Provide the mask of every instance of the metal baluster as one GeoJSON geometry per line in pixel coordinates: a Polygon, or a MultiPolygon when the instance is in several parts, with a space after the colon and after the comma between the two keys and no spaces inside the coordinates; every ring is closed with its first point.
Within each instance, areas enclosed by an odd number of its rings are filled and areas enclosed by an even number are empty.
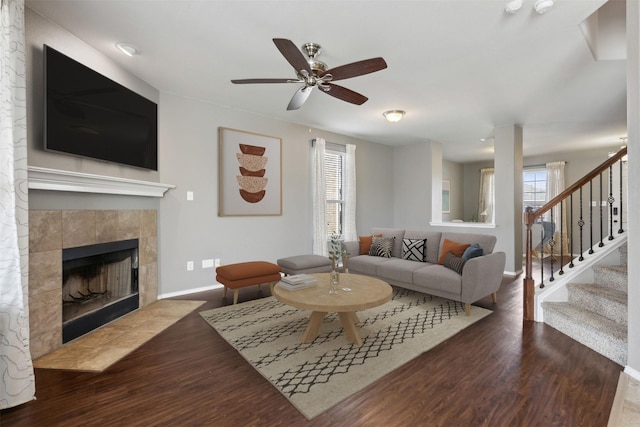
{"type": "Polygon", "coordinates": [[[613,196],[613,168],[611,165],[609,168],[609,196],[608,200],[609,208],[609,218],[610,228],[608,240],[614,240],[613,231],[613,203],[615,202],[615,198],[613,196]]]}
{"type": "Polygon", "coordinates": [[[620,196],[619,207],[619,228],[618,232],[619,234],[624,232],[623,227],[623,163],[624,163],[621,159],[619,162],[620,168],[619,166],[620,174],[620,181],[619,183],[620,187],[619,192],[620,196]]]}
{"type": "Polygon", "coordinates": [[[564,254],[563,252],[564,244],[564,232],[563,227],[564,223],[563,206],[565,202],[564,201],[564,200],[560,202],[560,266],[559,275],[563,275],[564,274],[563,265],[564,267],[564,262],[563,258],[564,254]]]}
{"type": "Polygon", "coordinates": [[[593,246],[593,193],[592,185],[593,181],[592,179],[590,182],[589,180],[589,197],[590,201],[589,210],[589,221],[590,228],[589,226],[590,236],[590,245],[589,254],[593,254],[594,253],[593,246]]]}
{"type": "MultiPolygon", "coordinates": [[[[552,282],[555,280],[554,275],[554,250],[555,242],[554,237],[552,234],[551,238],[548,243],[550,248],[550,276],[549,281],[552,282]]],[[[554,209],[553,207],[550,211],[550,215],[551,223],[554,223],[554,218],[553,211],[554,213],[554,209]]]]}
{"type": "Polygon", "coordinates": [[[580,187],[579,199],[580,207],[580,217],[578,223],[580,231],[580,255],[578,259],[579,261],[583,261],[584,260],[583,253],[583,227],[585,223],[584,224],[583,215],[583,187],[580,187]]]}
{"type": "Polygon", "coordinates": [[[542,244],[542,243],[544,236],[544,227],[542,227],[540,235],[540,240],[541,244],[540,251],[540,262],[541,280],[540,287],[541,289],[545,287],[544,278],[544,257],[543,259],[544,252],[544,248],[542,244]]]}
{"type": "Polygon", "coordinates": [[[571,193],[570,196],[570,223],[571,225],[569,237],[569,246],[570,244],[569,253],[570,259],[569,268],[573,268],[574,267],[573,258],[573,193],[571,193]]]}
{"type": "Polygon", "coordinates": [[[600,221],[600,238],[599,247],[603,247],[604,246],[603,239],[603,233],[604,235],[603,226],[603,208],[602,203],[603,197],[602,182],[603,184],[602,172],[600,175],[599,185],[600,187],[600,196],[598,201],[599,207],[600,221]]]}

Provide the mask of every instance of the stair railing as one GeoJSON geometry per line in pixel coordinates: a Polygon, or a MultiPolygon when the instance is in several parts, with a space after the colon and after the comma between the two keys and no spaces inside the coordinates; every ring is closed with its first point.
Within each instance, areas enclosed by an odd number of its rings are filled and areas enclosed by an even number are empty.
{"type": "Polygon", "coordinates": [[[526,227],[524,295],[524,307],[523,314],[524,320],[534,320],[534,308],[535,284],[532,274],[533,233],[532,228],[533,224],[542,220],[544,214],[548,212],[550,221],[554,222],[554,207],[559,206],[560,227],[555,230],[559,231],[560,241],[556,242],[553,236],[548,243],[551,252],[550,265],[550,276],[545,278],[544,263],[541,258],[540,269],[540,287],[544,288],[546,280],[553,282],[556,274],[563,275],[565,266],[563,258],[566,254],[572,260],[566,265],[569,269],[574,267],[574,244],[579,243],[579,253],[578,262],[583,261],[585,251],[590,254],[594,252],[594,228],[599,230],[599,238],[598,247],[604,247],[604,233],[606,224],[609,233],[608,240],[614,240],[614,216],[617,216],[618,228],[617,233],[623,233],[623,158],[628,153],[625,147],[537,210],[527,207],[524,213],[524,223],[526,227]],[[608,170],[608,194],[606,200],[607,206],[603,206],[603,176],[608,170]],[[560,246],[559,270],[554,272],[554,247],[559,242],[560,246]],[[614,166],[617,162],[619,166],[619,188],[614,189],[614,166]],[[578,199],[578,219],[574,224],[574,194],[578,199]],[[569,223],[565,234],[563,215],[568,207],[569,223]],[[588,225],[589,250],[585,249],[585,229],[588,225]],[[586,203],[589,211],[588,218],[584,218],[584,207],[586,203]],[[598,220],[594,220],[594,207],[597,207],[598,220]],[[594,184],[598,186],[598,194],[594,195],[594,184]],[[578,237],[574,233],[574,225],[578,226],[578,237]],[[584,192],[588,192],[588,200],[585,200],[584,192]],[[568,253],[564,254],[564,248],[568,246],[568,253]],[[608,213],[603,209],[608,208],[608,213]],[[577,238],[580,242],[574,242],[577,238]]]}

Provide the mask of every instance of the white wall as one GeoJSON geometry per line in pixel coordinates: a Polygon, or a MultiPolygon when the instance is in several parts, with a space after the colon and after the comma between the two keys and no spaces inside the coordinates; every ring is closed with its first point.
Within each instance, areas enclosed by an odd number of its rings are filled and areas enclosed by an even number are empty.
{"type": "Polygon", "coordinates": [[[393,203],[393,224],[388,224],[401,228],[410,228],[417,229],[427,227],[431,218],[431,204],[432,170],[431,159],[432,155],[430,143],[420,143],[412,145],[396,147],[394,151],[393,164],[394,173],[393,192],[393,199],[389,202],[393,203]]]}

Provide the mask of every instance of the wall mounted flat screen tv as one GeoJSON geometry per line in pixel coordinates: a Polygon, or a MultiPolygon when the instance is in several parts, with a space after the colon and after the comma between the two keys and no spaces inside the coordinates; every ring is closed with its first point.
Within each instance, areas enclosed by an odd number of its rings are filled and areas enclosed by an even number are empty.
{"type": "Polygon", "coordinates": [[[74,60],[45,44],[44,48],[45,136],[45,149],[64,153],[153,170],[157,170],[157,104],[74,60]]]}

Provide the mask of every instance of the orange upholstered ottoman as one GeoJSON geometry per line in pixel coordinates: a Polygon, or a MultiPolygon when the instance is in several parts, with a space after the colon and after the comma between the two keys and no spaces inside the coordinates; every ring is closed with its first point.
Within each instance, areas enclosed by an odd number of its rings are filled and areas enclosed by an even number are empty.
{"type": "Polygon", "coordinates": [[[217,267],[216,272],[216,281],[224,285],[223,297],[226,297],[227,292],[227,288],[234,289],[234,294],[233,303],[236,304],[238,299],[238,294],[239,288],[256,285],[259,286],[264,283],[269,283],[271,289],[281,278],[281,270],[278,265],[262,261],[253,261],[233,264],[217,267]]]}

